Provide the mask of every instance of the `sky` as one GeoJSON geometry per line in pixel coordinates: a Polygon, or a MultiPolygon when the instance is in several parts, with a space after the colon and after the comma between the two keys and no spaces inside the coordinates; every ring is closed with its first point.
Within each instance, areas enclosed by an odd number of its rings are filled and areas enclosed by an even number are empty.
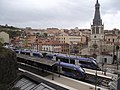
{"type": "MultiPolygon", "coordinates": [[[[81,28],[85,29],[86,28],[90,29],[94,15],[95,7],[96,0],[0,0],[0,24],[2,25],[9,24],[7,25],[12,25],[18,27],[25,28],[23,27],[42,28],[52,28],[68,29],[77,27],[81,29],[81,28]]],[[[105,29],[111,30],[114,28],[120,29],[120,4],[120,0],[99,0],[99,2],[101,6],[100,8],[101,16],[104,26],[105,29]]]]}

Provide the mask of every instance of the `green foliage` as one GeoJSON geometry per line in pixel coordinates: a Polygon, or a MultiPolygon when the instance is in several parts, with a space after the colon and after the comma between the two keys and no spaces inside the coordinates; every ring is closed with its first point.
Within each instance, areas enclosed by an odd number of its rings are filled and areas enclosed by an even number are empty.
{"type": "Polygon", "coordinates": [[[0,38],[0,43],[3,43],[4,42],[3,38],[0,38]]]}
{"type": "Polygon", "coordinates": [[[15,87],[10,89],[8,89],[8,88],[7,84],[0,84],[0,90],[21,90],[20,89],[15,87]]]}
{"type": "Polygon", "coordinates": [[[7,87],[7,85],[5,84],[0,84],[0,90],[8,90],[7,87]]]}
{"type": "Polygon", "coordinates": [[[43,36],[45,38],[49,35],[46,33],[44,33],[43,36]]]}
{"type": "Polygon", "coordinates": [[[0,41],[0,49],[2,47],[2,43],[0,41]]]}
{"type": "Polygon", "coordinates": [[[15,53],[10,50],[9,50],[5,48],[1,47],[0,50],[0,84],[8,84],[12,82],[17,76],[17,62],[15,53]]]}
{"type": "Polygon", "coordinates": [[[10,38],[18,36],[20,36],[22,32],[21,31],[17,31],[20,29],[7,28],[0,28],[0,32],[3,32],[1,31],[8,33],[10,37],[10,38]]]}

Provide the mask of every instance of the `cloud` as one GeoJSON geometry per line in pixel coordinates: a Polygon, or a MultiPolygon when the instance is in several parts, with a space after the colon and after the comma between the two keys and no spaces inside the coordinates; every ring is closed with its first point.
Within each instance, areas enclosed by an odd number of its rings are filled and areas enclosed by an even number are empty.
{"type": "MultiPolygon", "coordinates": [[[[19,27],[23,27],[30,26],[34,28],[45,28],[49,27],[68,28],[73,28],[77,26],[80,28],[90,28],[90,24],[92,21],[94,13],[94,7],[95,1],[93,0],[0,0],[0,6],[1,10],[0,17],[0,23],[3,24],[8,24],[15,25],[19,27]]],[[[106,21],[108,20],[109,22],[109,17],[112,17],[109,15],[113,15],[113,13],[115,13],[119,11],[120,7],[118,3],[119,3],[119,0],[102,0],[104,1],[100,1],[101,7],[101,17],[102,17],[104,22],[108,24],[109,28],[111,28],[110,23],[106,21]]],[[[119,14],[117,16],[119,19],[119,14]]],[[[116,21],[112,22],[115,23],[116,23],[116,21]]],[[[115,17],[114,19],[116,19],[115,17]]]]}
{"type": "Polygon", "coordinates": [[[109,13],[103,16],[104,21],[106,30],[108,28],[114,29],[112,28],[119,28],[120,29],[119,19],[120,17],[120,11],[116,12],[118,13],[109,13]]]}

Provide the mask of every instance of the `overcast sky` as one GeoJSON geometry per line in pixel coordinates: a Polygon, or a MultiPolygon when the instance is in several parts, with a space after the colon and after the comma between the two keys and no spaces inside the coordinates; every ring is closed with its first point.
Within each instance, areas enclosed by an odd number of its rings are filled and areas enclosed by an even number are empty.
{"type": "MultiPolygon", "coordinates": [[[[92,24],[92,20],[94,16],[94,6],[96,2],[96,0],[0,0],[0,24],[6,24],[15,26],[19,27],[23,27],[42,28],[54,27],[59,28],[72,28],[76,27],[83,28],[90,28],[90,24],[92,24]]],[[[120,29],[120,0],[99,0],[101,7],[100,12],[101,10],[101,17],[105,26],[105,29],[111,29],[116,28],[120,29]]]]}

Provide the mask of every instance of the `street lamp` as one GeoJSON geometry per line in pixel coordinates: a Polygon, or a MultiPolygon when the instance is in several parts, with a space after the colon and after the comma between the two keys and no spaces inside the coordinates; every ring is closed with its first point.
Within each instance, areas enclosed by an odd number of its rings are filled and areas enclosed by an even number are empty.
{"type": "Polygon", "coordinates": [[[116,52],[117,60],[117,71],[119,69],[118,66],[119,61],[118,60],[118,56],[119,46],[117,44],[116,48],[116,52]]]}
{"type": "MultiPolygon", "coordinates": [[[[94,48],[94,52],[95,54],[94,53],[95,57],[94,55],[95,59],[97,55],[96,54],[96,50],[98,47],[98,46],[95,42],[92,47],[94,48]]],[[[96,73],[95,74],[96,77],[95,80],[96,78],[95,82],[96,80],[95,85],[95,90],[97,90],[97,66],[96,68],[96,73]]]]}

